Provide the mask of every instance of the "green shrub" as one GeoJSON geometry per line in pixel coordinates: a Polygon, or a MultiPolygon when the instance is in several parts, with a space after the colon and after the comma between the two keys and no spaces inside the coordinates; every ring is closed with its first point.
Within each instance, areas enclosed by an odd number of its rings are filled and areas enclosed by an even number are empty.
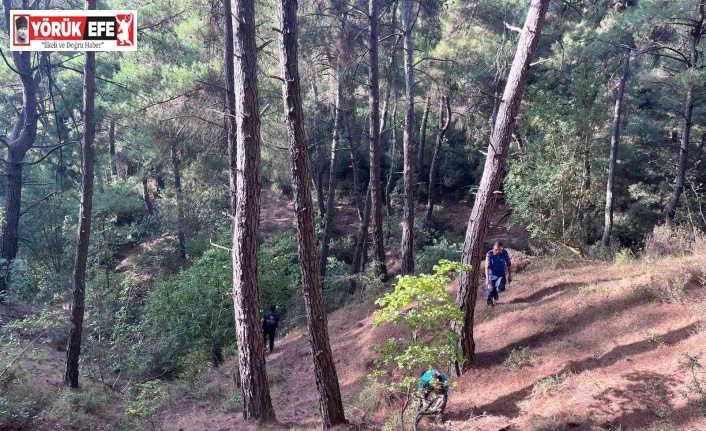
{"type": "Polygon", "coordinates": [[[375,312],[375,326],[386,322],[406,327],[410,333],[410,338],[391,338],[384,345],[374,347],[381,356],[375,361],[378,368],[376,374],[385,374],[382,368],[392,364],[409,374],[398,383],[401,387],[408,387],[415,379],[410,374],[421,368],[426,369],[449,366],[457,362],[462,364],[463,360],[458,343],[460,336],[452,327],[461,324],[462,314],[444,288],[451,280],[447,274],[452,271],[469,270],[469,266],[462,266],[456,262],[442,261],[434,268],[436,273],[429,275],[399,277],[394,291],[386,294],[375,302],[381,308],[375,312]]]}
{"type": "Polygon", "coordinates": [[[616,253],[614,261],[615,265],[619,265],[632,263],[636,261],[636,257],[634,253],[628,248],[622,248],[616,253]]]}
{"type": "Polygon", "coordinates": [[[693,274],[687,271],[678,276],[671,276],[667,278],[657,272],[655,269],[651,268],[648,272],[649,278],[647,283],[635,286],[633,293],[638,298],[642,298],[661,303],[680,303],[684,295],[685,288],[693,279],[693,274]]]}
{"type": "Polygon", "coordinates": [[[52,411],[53,416],[72,425],[72,427],[79,429],[83,429],[86,419],[86,415],[100,415],[104,413],[108,400],[106,394],[92,387],[83,390],[69,389],[65,389],[58,400],[53,404],[52,411]]]}
{"type": "Polygon", "coordinates": [[[0,377],[1,381],[0,390],[0,429],[31,429],[34,421],[39,413],[44,409],[48,402],[48,394],[37,386],[28,383],[20,371],[15,368],[5,368],[5,372],[0,377]]]}
{"type": "Polygon", "coordinates": [[[367,412],[375,411],[381,407],[381,403],[384,405],[387,400],[389,402],[391,396],[391,392],[387,385],[372,377],[369,376],[359,395],[359,404],[362,409],[367,412]]]}
{"type": "Polygon", "coordinates": [[[141,421],[148,423],[154,431],[156,428],[154,421],[154,417],[161,403],[169,394],[159,381],[151,381],[139,384],[132,388],[126,393],[125,406],[125,413],[129,416],[134,417],[141,421]]]}
{"type": "Polygon", "coordinates": [[[557,374],[557,375],[548,377],[541,379],[534,384],[532,390],[532,394],[536,396],[544,396],[560,385],[564,380],[564,378],[557,374]]]}
{"type": "Polygon", "coordinates": [[[416,272],[422,274],[426,274],[433,271],[434,266],[438,264],[440,260],[459,261],[461,257],[462,249],[462,244],[449,243],[445,238],[440,240],[434,240],[432,245],[425,246],[420,253],[417,254],[415,265],[416,272]]]}
{"type": "Polygon", "coordinates": [[[190,381],[195,380],[204,375],[209,369],[212,364],[212,359],[209,351],[205,348],[196,348],[191,351],[179,361],[177,370],[180,378],[190,381]]]}
{"type": "MultiPolygon", "coordinates": [[[[190,266],[176,275],[164,277],[158,280],[146,302],[144,324],[156,346],[151,361],[152,368],[165,370],[178,369],[183,359],[189,357],[202,359],[234,342],[234,319],[232,297],[232,267],[230,255],[225,251],[212,248],[206,252],[190,266]]],[[[188,373],[193,363],[188,364],[181,371],[188,373]]]]}
{"type": "Polygon", "coordinates": [[[508,357],[504,362],[505,366],[514,371],[519,369],[525,366],[529,366],[533,365],[536,361],[532,355],[529,347],[516,347],[518,348],[513,348],[508,357]]]}
{"type": "Polygon", "coordinates": [[[296,234],[292,229],[265,239],[259,249],[259,272],[258,276],[261,308],[266,311],[270,305],[276,305],[286,314],[297,294],[300,283],[300,269],[297,252],[296,234]]]}
{"type": "MultiPolygon", "coordinates": [[[[8,289],[10,301],[14,301],[19,300],[27,303],[34,301],[39,291],[32,281],[31,273],[30,269],[25,261],[21,259],[15,259],[10,263],[10,267],[4,271],[9,271],[10,282],[9,289],[8,289]]],[[[4,261],[7,262],[3,259],[0,259],[0,263],[4,261]]],[[[0,275],[5,276],[4,274],[0,274],[0,275]]]]}
{"type": "Polygon", "coordinates": [[[326,275],[323,280],[323,290],[324,298],[326,303],[327,311],[330,312],[343,307],[350,298],[348,289],[351,278],[349,265],[336,259],[335,257],[329,256],[328,258],[326,275]]]}
{"type": "Polygon", "coordinates": [[[233,390],[228,396],[222,403],[221,406],[222,411],[226,413],[234,413],[242,411],[243,402],[242,393],[238,390],[233,390]]]}
{"type": "Polygon", "coordinates": [[[700,362],[700,356],[685,354],[685,361],[683,364],[684,369],[687,370],[691,378],[686,390],[682,391],[682,395],[689,400],[689,404],[697,407],[701,415],[706,417],[706,382],[703,377],[703,366],[700,362]]]}
{"type": "Polygon", "coordinates": [[[218,382],[212,382],[204,381],[200,384],[191,386],[195,389],[191,393],[193,399],[200,400],[220,400],[224,396],[222,387],[218,382]]]}

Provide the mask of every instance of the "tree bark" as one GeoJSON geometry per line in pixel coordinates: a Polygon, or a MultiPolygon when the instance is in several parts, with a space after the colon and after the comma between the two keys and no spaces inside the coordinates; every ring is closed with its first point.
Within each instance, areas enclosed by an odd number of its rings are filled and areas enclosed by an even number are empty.
{"type": "MultiPolygon", "coordinates": [[[[29,51],[12,51],[11,53],[15,68],[18,72],[22,87],[22,107],[11,132],[6,138],[8,153],[5,195],[5,210],[3,227],[0,242],[0,302],[4,301],[9,285],[11,268],[18,251],[20,210],[22,198],[22,178],[25,153],[34,145],[39,117],[37,110],[37,93],[42,70],[47,68],[47,53],[41,53],[39,66],[33,71],[31,59],[34,53],[29,51]]],[[[10,12],[13,8],[11,0],[3,0],[6,34],[12,34],[10,30],[10,12]]]]}
{"type": "Polygon", "coordinates": [[[418,149],[417,160],[417,182],[421,184],[424,182],[424,165],[426,137],[427,125],[430,107],[431,97],[431,91],[427,95],[420,128],[420,133],[418,149]]]}
{"type": "Polygon", "coordinates": [[[113,180],[116,180],[118,176],[117,161],[116,151],[115,144],[115,119],[111,117],[109,125],[109,149],[111,172],[111,176],[113,180]]]}
{"type": "Polygon", "coordinates": [[[463,369],[468,370],[473,364],[475,357],[475,344],[473,338],[473,321],[483,244],[502,179],[508,157],[510,140],[530,72],[530,64],[536,50],[550,0],[532,0],[507,81],[495,126],[490,139],[484,170],[466,232],[462,256],[462,263],[472,265],[472,270],[462,272],[459,279],[459,289],[456,301],[464,316],[461,331],[461,344],[464,360],[463,369]]]}
{"type": "Polygon", "coordinates": [[[319,211],[319,216],[323,218],[325,215],[324,184],[323,185],[325,156],[324,154],[323,141],[320,141],[316,143],[315,151],[316,151],[315,157],[316,163],[314,171],[314,181],[318,207],[319,211]]]}
{"type": "Polygon", "coordinates": [[[351,166],[353,171],[353,190],[356,207],[359,220],[363,220],[364,209],[362,204],[361,193],[360,177],[358,161],[352,133],[353,133],[352,128],[351,119],[352,113],[344,115],[345,122],[346,138],[348,142],[349,154],[351,162],[351,166]]]}
{"type": "Polygon", "coordinates": [[[149,216],[154,215],[154,205],[150,197],[149,193],[148,182],[148,178],[146,174],[142,178],[142,193],[143,201],[147,210],[149,216]]]}
{"type": "Polygon", "coordinates": [[[427,198],[427,206],[425,216],[425,225],[430,226],[431,219],[433,211],[438,166],[441,156],[444,137],[451,123],[451,114],[450,101],[448,96],[442,96],[440,101],[439,112],[439,130],[437,136],[433,155],[430,166],[429,179],[427,198]],[[445,109],[446,115],[446,120],[442,125],[443,109],[445,109]]]}
{"type": "Polygon", "coordinates": [[[683,115],[679,154],[679,159],[677,167],[675,186],[667,205],[665,225],[670,227],[674,222],[676,211],[680,197],[683,191],[686,175],[686,170],[688,162],[688,156],[690,133],[691,129],[694,104],[693,90],[689,88],[686,93],[684,101],[685,108],[683,115]]]}
{"type": "Polygon", "coordinates": [[[170,148],[174,180],[177,209],[177,228],[179,248],[179,262],[182,267],[186,262],[186,242],[184,228],[185,223],[184,208],[184,201],[181,183],[179,150],[178,150],[176,142],[171,141],[170,148]]]}
{"type": "Polygon", "coordinates": [[[404,198],[401,249],[401,275],[411,275],[414,271],[414,255],[413,251],[414,233],[414,153],[413,132],[414,124],[414,73],[412,27],[412,0],[403,0],[402,15],[404,39],[404,50],[406,105],[405,124],[403,140],[403,153],[404,165],[403,169],[404,189],[404,198]]]}
{"type": "Polygon", "coordinates": [[[297,57],[297,0],[278,0],[279,35],[283,98],[288,142],[290,151],[297,229],[298,250],[307,318],[309,328],[316,383],[320,398],[320,406],[324,430],[346,422],[335,366],[328,336],[327,317],[319,274],[314,231],[314,218],[311,195],[308,182],[309,174],[301,97],[297,57]]]}
{"type": "Polygon", "coordinates": [[[608,174],[606,192],[606,199],[604,215],[604,230],[601,243],[606,247],[610,245],[610,238],[613,222],[613,200],[614,186],[620,136],[620,122],[622,110],[622,104],[624,96],[625,86],[629,76],[629,66],[631,51],[627,47],[624,52],[623,61],[623,69],[619,85],[615,103],[612,127],[608,174]]]}
{"type": "Polygon", "coordinates": [[[496,89],[494,94],[493,103],[493,108],[491,118],[491,131],[494,129],[501,100],[501,96],[502,96],[501,92],[503,89],[503,80],[499,80],[496,85],[496,89]]]}
{"type": "Polygon", "coordinates": [[[320,274],[322,278],[326,275],[327,260],[329,252],[329,246],[332,227],[334,216],[334,204],[337,181],[336,174],[336,159],[339,136],[339,132],[342,122],[342,117],[341,102],[343,95],[342,87],[344,78],[342,71],[342,66],[338,63],[336,90],[334,106],[334,123],[331,149],[328,190],[321,250],[320,263],[320,274]]]}
{"type": "Polygon", "coordinates": [[[369,130],[370,138],[370,168],[371,208],[374,251],[373,256],[375,268],[375,272],[383,281],[387,281],[387,272],[385,259],[382,214],[380,162],[380,131],[379,92],[378,43],[379,0],[369,0],[369,24],[370,30],[369,49],[370,53],[369,72],[369,86],[370,126],[369,130]]]}
{"type": "MultiPolygon", "coordinates": [[[[81,197],[74,268],[72,281],[73,297],[71,316],[71,327],[68,338],[67,359],[64,377],[64,382],[74,388],[79,387],[79,357],[80,359],[85,302],[86,271],[91,228],[92,202],[94,183],[94,148],[95,132],[94,111],[96,58],[94,52],[87,51],[86,56],[83,77],[83,120],[84,132],[82,142],[82,170],[81,197]]],[[[86,0],[85,6],[86,10],[96,10],[96,0],[86,0]]]]}
{"type": "Polygon", "coordinates": [[[368,231],[371,213],[371,187],[368,185],[365,201],[364,216],[359,227],[351,270],[351,275],[353,276],[349,284],[349,294],[354,294],[357,289],[357,281],[355,276],[361,272],[362,272],[365,260],[365,256],[367,249],[368,231]]]}
{"type": "MultiPolygon", "coordinates": [[[[694,91],[690,83],[684,98],[684,108],[682,124],[679,158],[677,169],[676,180],[673,192],[667,204],[665,226],[671,226],[674,221],[679,200],[684,187],[688,160],[688,151],[690,135],[692,124],[692,119],[695,101],[694,91]]],[[[698,53],[697,47],[702,36],[702,32],[705,19],[704,9],[705,5],[703,0],[700,0],[697,5],[697,11],[698,19],[693,21],[693,27],[687,53],[688,57],[687,68],[694,69],[697,67],[698,53]]]]}
{"type": "Polygon", "coordinates": [[[237,131],[236,144],[229,142],[231,204],[234,212],[232,253],[233,267],[233,292],[238,353],[243,396],[243,415],[246,420],[274,421],[275,417],[265,370],[264,349],[259,312],[259,291],[257,279],[258,259],[258,236],[260,213],[260,118],[258,98],[257,59],[257,48],[255,36],[255,15],[254,0],[233,0],[232,5],[232,21],[234,36],[234,88],[237,131]]]}
{"type": "Polygon", "coordinates": [[[389,221],[393,213],[393,209],[391,200],[391,196],[394,189],[394,176],[397,170],[397,154],[396,156],[397,148],[397,99],[395,96],[394,104],[391,116],[391,124],[389,166],[389,170],[385,187],[385,201],[387,214],[387,218],[389,221]]]}
{"type": "Polygon", "coordinates": [[[349,113],[344,113],[344,119],[346,135],[353,174],[353,191],[357,213],[359,220],[363,220],[364,209],[362,204],[361,193],[360,176],[355,143],[354,143],[351,117],[355,111],[354,101],[351,105],[351,109],[349,113]]]}

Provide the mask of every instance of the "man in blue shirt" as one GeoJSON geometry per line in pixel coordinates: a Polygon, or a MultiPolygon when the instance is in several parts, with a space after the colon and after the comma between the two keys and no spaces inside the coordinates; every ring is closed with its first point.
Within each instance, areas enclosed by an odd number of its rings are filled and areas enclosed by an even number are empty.
{"type": "Polygon", "coordinates": [[[496,241],[492,249],[487,253],[486,258],[485,272],[487,283],[488,292],[486,297],[488,306],[494,307],[494,300],[498,301],[498,293],[505,290],[506,277],[508,282],[512,282],[511,267],[511,262],[508,252],[503,247],[502,242],[496,241]],[[507,267],[507,276],[506,274],[507,267]]]}

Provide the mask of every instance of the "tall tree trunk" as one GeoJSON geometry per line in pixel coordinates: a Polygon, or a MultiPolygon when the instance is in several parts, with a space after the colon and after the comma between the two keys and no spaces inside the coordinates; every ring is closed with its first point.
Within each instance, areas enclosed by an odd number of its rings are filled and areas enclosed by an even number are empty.
{"type": "Polygon", "coordinates": [[[493,109],[491,119],[491,132],[493,128],[494,129],[497,118],[498,111],[500,106],[502,93],[503,89],[504,82],[502,79],[497,82],[493,100],[493,109]]]}
{"type": "MultiPolygon", "coordinates": [[[[34,145],[37,129],[37,123],[39,116],[37,110],[37,92],[41,76],[41,71],[47,68],[47,56],[45,52],[41,54],[39,67],[32,68],[32,58],[35,53],[28,51],[12,51],[11,54],[22,85],[22,107],[11,132],[6,138],[6,147],[8,148],[5,197],[5,211],[0,244],[0,302],[4,301],[9,286],[12,264],[17,255],[19,236],[19,224],[22,195],[22,178],[24,158],[28,150],[34,145]]],[[[10,12],[13,8],[11,0],[3,0],[6,34],[12,34],[10,30],[10,12]]]]}
{"type": "Polygon", "coordinates": [[[391,116],[391,129],[389,164],[389,170],[385,187],[385,201],[388,221],[391,220],[391,216],[393,215],[393,209],[391,200],[391,196],[394,189],[395,182],[394,181],[394,177],[397,171],[397,154],[396,156],[397,148],[397,99],[395,96],[394,104],[391,116]]]}
{"type": "Polygon", "coordinates": [[[323,183],[324,171],[323,167],[325,162],[324,150],[323,145],[323,141],[316,142],[316,162],[317,166],[315,170],[315,186],[316,190],[317,202],[320,217],[324,217],[325,213],[325,209],[324,194],[323,190],[324,186],[323,183]]]}
{"type": "Polygon", "coordinates": [[[258,236],[260,213],[260,120],[258,97],[257,60],[257,46],[255,36],[255,15],[254,0],[233,0],[231,13],[234,36],[235,105],[237,130],[236,145],[229,143],[231,204],[234,212],[232,253],[233,267],[233,293],[238,354],[243,397],[243,415],[246,420],[274,421],[275,417],[265,370],[264,349],[259,312],[259,291],[257,279],[258,258],[258,236]]]}
{"type": "Polygon", "coordinates": [[[154,215],[154,205],[149,194],[148,179],[147,175],[145,173],[142,177],[142,193],[143,201],[147,210],[149,216],[154,215]]]}
{"type": "Polygon", "coordinates": [[[339,132],[342,122],[342,117],[341,102],[343,95],[342,87],[344,78],[342,71],[342,66],[338,63],[336,91],[334,106],[334,124],[331,148],[328,190],[323,234],[322,239],[320,262],[320,273],[321,277],[325,277],[329,250],[329,246],[334,214],[334,204],[337,181],[336,174],[336,157],[339,138],[339,132]]]}
{"type": "MultiPolygon", "coordinates": [[[[692,124],[692,118],[695,101],[694,90],[689,83],[684,100],[684,109],[682,125],[679,159],[674,190],[667,205],[665,226],[671,226],[674,221],[680,196],[683,190],[685,182],[686,170],[688,162],[688,151],[690,135],[692,124]]],[[[687,68],[696,69],[698,60],[699,52],[697,48],[701,40],[704,23],[706,19],[705,10],[705,0],[699,0],[696,7],[697,19],[693,21],[693,27],[687,50],[688,59],[687,68]]]]}
{"type": "MultiPolygon", "coordinates": [[[[231,14],[233,10],[231,0],[224,0],[224,10],[226,14],[224,21],[224,61],[225,83],[226,90],[225,99],[225,107],[224,126],[226,134],[230,165],[229,178],[230,176],[231,208],[231,212],[235,215],[236,200],[236,196],[234,192],[235,177],[233,171],[237,157],[237,126],[235,106],[236,105],[235,90],[234,38],[233,22],[231,14]]],[[[240,360],[238,356],[233,374],[234,383],[236,388],[242,391],[242,379],[239,367],[240,360]]],[[[237,348],[235,353],[239,356],[237,348]]]]}
{"type": "MultiPolygon", "coordinates": [[[[583,183],[579,203],[580,201],[580,213],[582,226],[588,227],[592,203],[591,202],[590,191],[592,186],[591,169],[591,140],[592,140],[590,131],[588,131],[584,137],[583,166],[583,183]]],[[[590,231],[587,227],[584,232],[584,244],[590,244],[590,231]]]]}
{"type": "MultiPolygon", "coordinates": [[[[380,128],[380,141],[384,141],[384,135],[390,126],[388,121],[389,117],[389,101],[394,89],[395,100],[396,100],[397,90],[396,86],[397,60],[397,51],[401,37],[401,35],[396,38],[394,43],[391,48],[389,64],[387,65],[385,91],[380,128]]],[[[391,6],[391,19],[390,28],[397,29],[397,0],[395,0],[391,6]]]]}
{"type": "Polygon", "coordinates": [[[357,158],[355,140],[354,142],[351,117],[354,115],[355,102],[353,98],[351,105],[351,111],[343,114],[344,127],[346,134],[346,139],[348,143],[349,155],[351,163],[351,167],[353,172],[353,191],[357,213],[359,220],[363,220],[363,208],[361,196],[361,191],[359,167],[357,158]]]}
{"type": "Polygon", "coordinates": [[[426,137],[427,125],[430,107],[431,97],[431,91],[427,95],[420,128],[420,133],[417,157],[417,182],[421,184],[424,182],[424,165],[426,137]]]}
{"type": "Polygon", "coordinates": [[[177,209],[177,228],[179,247],[179,253],[180,265],[184,265],[186,262],[186,243],[184,229],[185,222],[184,209],[184,201],[181,183],[179,150],[178,150],[176,142],[171,141],[170,148],[174,180],[177,209]]]}
{"type": "Polygon", "coordinates": [[[116,180],[118,176],[117,162],[117,158],[115,144],[115,119],[111,116],[109,126],[109,149],[111,172],[111,176],[113,180],[116,180]]]}
{"type": "Polygon", "coordinates": [[[2,272],[0,279],[0,302],[4,302],[8,290],[13,260],[17,257],[19,234],[19,223],[22,192],[23,159],[26,152],[19,148],[10,147],[8,151],[8,161],[6,177],[5,204],[5,218],[3,226],[3,233],[0,242],[0,246],[1,256],[3,260],[0,264],[2,272]]]}
{"type": "Polygon", "coordinates": [[[508,157],[510,140],[530,72],[530,64],[537,46],[550,0],[532,0],[507,81],[497,119],[488,148],[484,170],[472,212],[468,223],[462,255],[462,263],[472,265],[472,270],[461,272],[456,303],[463,313],[463,324],[461,330],[461,344],[464,360],[463,369],[467,370],[471,367],[475,358],[475,344],[473,338],[473,321],[483,243],[490,221],[508,157]]]}
{"type": "Polygon", "coordinates": [[[451,114],[450,101],[448,96],[442,96],[440,101],[438,121],[439,127],[430,168],[429,176],[427,206],[425,216],[425,225],[429,227],[433,211],[438,166],[441,156],[443,143],[445,135],[451,123],[451,114]],[[444,108],[446,115],[446,119],[443,123],[443,118],[444,108]]]}
{"type": "Polygon", "coordinates": [[[610,243],[610,238],[613,221],[613,198],[615,178],[615,172],[617,163],[618,151],[620,136],[620,123],[625,87],[629,74],[629,66],[631,51],[627,47],[624,52],[623,61],[623,69],[618,89],[614,110],[611,138],[611,142],[606,193],[604,232],[602,238],[602,244],[607,247],[610,243]]]}
{"type": "Polygon", "coordinates": [[[349,285],[349,294],[354,294],[357,289],[357,281],[355,276],[360,273],[363,269],[365,261],[365,255],[367,251],[368,230],[370,221],[371,209],[371,188],[369,184],[367,188],[364,211],[364,216],[359,226],[351,270],[351,274],[352,276],[349,285]]]}
{"type": "MultiPolygon", "coordinates": [[[[237,127],[235,107],[235,85],[234,44],[233,21],[232,19],[224,19],[224,61],[225,83],[226,90],[225,99],[226,114],[224,117],[224,125],[229,149],[237,150],[236,141],[237,127]]],[[[232,5],[231,0],[224,0],[224,7],[227,18],[232,12],[232,5]]]]}
{"type": "MultiPolygon", "coordinates": [[[[344,118],[346,134],[346,139],[348,142],[349,153],[353,175],[353,191],[358,217],[361,222],[363,218],[364,210],[361,200],[360,176],[355,143],[354,145],[353,132],[351,119],[353,110],[349,113],[344,114],[344,118]]],[[[354,109],[354,104],[350,106],[354,109]]]]}
{"type": "Polygon", "coordinates": [[[414,272],[413,233],[414,229],[414,145],[413,141],[414,113],[414,74],[412,28],[412,0],[403,0],[402,14],[404,35],[406,107],[405,124],[403,140],[404,166],[403,170],[404,186],[404,204],[401,245],[401,275],[408,275],[414,272]]]}
{"type": "Polygon", "coordinates": [[[312,202],[308,179],[309,173],[303,115],[300,92],[300,82],[297,58],[297,0],[278,0],[280,59],[284,107],[287,135],[290,151],[297,229],[298,250],[307,318],[309,328],[316,383],[320,398],[320,406],[324,430],[346,422],[339,387],[338,380],[328,336],[327,317],[319,274],[314,231],[314,216],[312,210],[312,202]]]}
{"type": "Polygon", "coordinates": [[[369,24],[370,30],[369,49],[370,53],[369,70],[369,86],[370,126],[369,130],[370,138],[370,167],[371,209],[373,232],[373,239],[374,251],[373,256],[376,275],[380,276],[382,280],[387,281],[387,272],[385,260],[382,214],[380,162],[380,128],[379,95],[378,38],[379,0],[369,0],[369,24]]]}
{"type": "MultiPolygon", "coordinates": [[[[317,203],[320,217],[324,217],[325,208],[323,188],[323,178],[324,154],[323,141],[315,142],[314,140],[314,153],[312,158],[313,162],[312,178],[317,196],[317,203]]],[[[312,87],[314,111],[318,113],[319,103],[319,92],[316,74],[316,70],[312,70],[310,78],[310,82],[312,87]]]]}
{"type": "MultiPolygon", "coordinates": [[[[84,132],[82,142],[82,170],[81,197],[74,268],[72,281],[73,297],[71,316],[71,327],[68,339],[67,359],[64,377],[64,382],[74,388],[79,387],[79,360],[81,352],[82,332],[84,315],[85,293],[85,282],[91,227],[92,203],[94,183],[94,149],[95,131],[94,114],[96,53],[88,51],[86,55],[83,79],[83,120],[84,132]]],[[[85,6],[86,10],[96,10],[96,0],[86,0],[85,6]]]]}
{"type": "Polygon", "coordinates": [[[677,206],[684,187],[686,175],[686,170],[688,162],[688,155],[690,134],[692,123],[692,119],[694,104],[693,90],[689,88],[685,96],[684,102],[685,110],[684,108],[679,153],[679,158],[676,175],[676,180],[673,192],[668,202],[666,210],[666,226],[672,226],[676,213],[677,206]]]}

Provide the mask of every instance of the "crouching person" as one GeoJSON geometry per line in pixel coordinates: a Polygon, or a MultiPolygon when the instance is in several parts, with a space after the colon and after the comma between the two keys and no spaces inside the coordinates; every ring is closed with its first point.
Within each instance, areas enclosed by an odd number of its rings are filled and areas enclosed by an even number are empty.
{"type": "Polygon", "coordinates": [[[423,374],[418,382],[418,394],[420,398],[418,413],[415,419],[414,429],[416,430],[418,424],[423,416],[434,416],[437,423],[441,423],[443,413],[447,403],[448,395],[448,382],[446,376],[435,369],[432,369],[423,374]]]}

